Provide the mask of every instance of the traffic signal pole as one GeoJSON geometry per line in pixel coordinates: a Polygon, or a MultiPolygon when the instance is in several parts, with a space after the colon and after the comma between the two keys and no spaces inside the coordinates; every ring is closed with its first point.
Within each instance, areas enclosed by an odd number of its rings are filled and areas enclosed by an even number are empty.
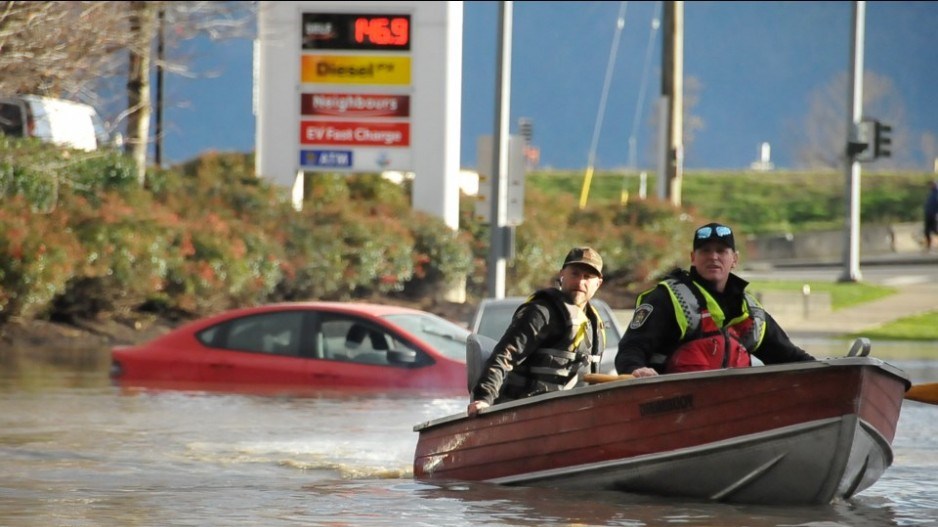
{"type": "MultiPolygon", "coordinates": [[[[843,260],[843,273],[839,279],[840,282],[859,282],[862,278],[859,265],[860,243],[860,193],[861,167],[856,153],[850,146],[848,137],[848,144],[845,150],[846,170],[846,203],[845,242],[843,260]]],[[[863,87],[863,59],[865,12],[865,1],[855,1],[853,8],[853,39],[851,47],[851,90],[849,95],[850,111],[848,122],[848,131],[855,131],[860,128],[862,119],[863,87]]]]}

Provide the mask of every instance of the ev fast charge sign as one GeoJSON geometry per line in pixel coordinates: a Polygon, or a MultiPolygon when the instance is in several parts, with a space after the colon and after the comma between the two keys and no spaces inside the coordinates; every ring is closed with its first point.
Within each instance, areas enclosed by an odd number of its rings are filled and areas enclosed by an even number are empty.
{"type": "Polygon", "coordinates": [[[410,147],[411,45],[412,23],[410,13],[360,13],[304,12],[301,17],[300,98],[301,115],[299,160],[301,169],[325,168],[373,171],[391,169],[412,171],[412,155],[410,147]],[[360,88],[368,89],[368,93],[359,92],[360,88]]]}

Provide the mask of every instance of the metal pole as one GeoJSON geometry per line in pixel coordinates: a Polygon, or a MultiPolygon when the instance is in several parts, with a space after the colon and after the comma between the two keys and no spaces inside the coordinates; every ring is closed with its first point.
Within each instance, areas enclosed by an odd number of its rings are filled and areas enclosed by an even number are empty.
{"type": "Polygon", "coordinates": [[[491,208],[490,221],[490,242],[487,275],[488,296],[495,298],[504,298],[507,245],[507,213],[505,203],[507,196],[508,150],[510,101],[511,45],[512,17],[512,2],[502,0],[499,5],[499,24],[497,68],[496,75],[496,101],[493,143],[493,156],[491,208]]]}
{"type": "MultiPolygon", "coordinates": [[[[843,260],[844,270],[839,282],[856,282],[862,279],[859,265],[860,243],[860,204],[861,168],[856,154],[846,148],[846,196],[847,200],[845,228],[845,243],[843,260]]],[[[865,11],[865,1],[855,1],[853,8],[853,40],[851,44],[851,86],[849,95],[850,105],[850,114],[848,120],[848,135],[859,127],[862,120],[863,86],[863,62],[865,11]]]]}
{"type": "Polygon", "coordinates": [[[154,160],[157,167],[162,169],[163,120],[164,78],[164,70],[163,66],[164,56],[164,31],[165,9],[160,7],[158,13],[157,42],[156,86],[155,146],[154,149],[154,160]]]}
{"type": "Polygon", "coordinates": [[[681,194],[683,170],[683,9],[683,1],[668,1],[664,3],[663,31],[662,80],[662,95],[667,98],[667,148],[664,161],[666,180],[666,196],[674,206],[681,206],[682,200],[681,194]]]}

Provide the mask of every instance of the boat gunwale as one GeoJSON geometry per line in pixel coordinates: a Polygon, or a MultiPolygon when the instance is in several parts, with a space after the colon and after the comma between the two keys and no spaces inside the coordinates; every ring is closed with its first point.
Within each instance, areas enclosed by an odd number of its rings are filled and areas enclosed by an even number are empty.
{"type": "MultiPolygon", "coordinates": [[[[681,373],[668,374],[649,377],[622,379],[579,387],[569,390],[548,393],[492,406],[480,411],[481,416],[539,404],[552,399],[574,397],[603,391],[620,389],[626,386],[630,387],[666,383],[681,383],[716,377],[737,377],[814,370],[826,368],[859,367],[873,367],[903,381],[907,391],[911,385],[908,375],[900,369],[880,359],[868,357],[839,357],[792,363],[681,373]]],[[[421,432],[446,424],[467,419],[467,415],[464,411],[458,414],[454,414],[423,422],[414,426],[412,431],[421,432]]]]}

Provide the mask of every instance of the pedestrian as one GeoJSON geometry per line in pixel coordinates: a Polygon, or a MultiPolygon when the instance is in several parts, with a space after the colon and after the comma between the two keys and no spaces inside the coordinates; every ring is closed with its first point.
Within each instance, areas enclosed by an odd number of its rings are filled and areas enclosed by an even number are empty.
{"type": "Polygon", "coordinates": [[[603,281],[603,261],[598,252],[589,247],[577,247],[570,250],[563,262],[558,278],[558,286],[536,291],[516,310],[508,327],[488,358],[479,381],[472,391],[467,413],[471,416],[492,405],[548,392],[571,388],[579,383],[582,371],[596,373],[605,345],[605,328],[598,311],[589,303],[603,281]]]}
{"type": "Polygon", "coordinates": [[[932,235],[938,235],[938,181],[932,181],[930,184],[930,189],[924,204],[924,231],[925,251],[928,252],[931,250],[932,242],[932,235]]]}
{"type": "Polygon", "coordinates": [[[644,377],[667,373],[751,366],[751,354],[767,364],[815,360],[812,356],[791,342],[787,334],[746,289],[748,282],[731,272],[739,262],[732,228],[718,223],[709,223],[694,230],[689,270],[675,269],[653,288],[638,296],[633,317],[619,344],[615,363],[618,373],[644,377]]]}

